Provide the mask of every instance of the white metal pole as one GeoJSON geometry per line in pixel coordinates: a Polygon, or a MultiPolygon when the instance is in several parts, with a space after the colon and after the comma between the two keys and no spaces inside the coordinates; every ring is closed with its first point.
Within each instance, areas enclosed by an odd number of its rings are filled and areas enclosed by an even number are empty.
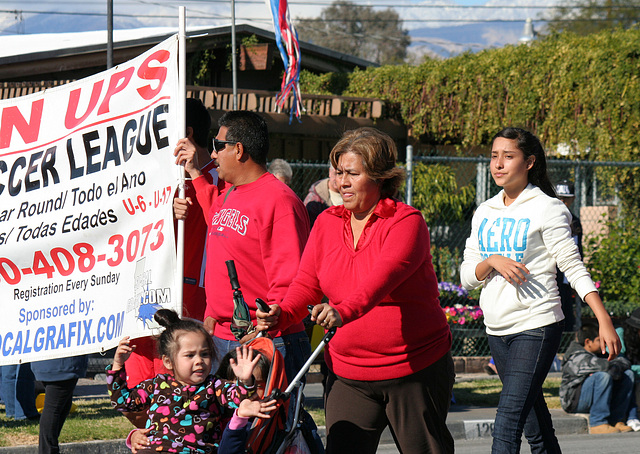
{"type": "Polygon", "coordinates": [[[232,58],[232,77],[233,99],[233,111],[238,110],[237,77],[237,66],[236,43],[235,20],[235,0],[231,0],[231,26],[232,58]]]}
{"type": "Polygon", "coordinates": [[[487,164],[483,162],[478,162],[476,166],[476,205],[478,206],[486,200],[488,199],[489,191],[488,187],[487,172],[487,164]]]}
{"type": "MultiPolygon", "coordinates": [[[[184,6],[179,6],[179,13],[178,55],[178,80],[177,113],[180,137],[186,137],[186,10],[184,6]]],[[[176,283],[176,299],[180,307],[179,313],[182,313],[184,260],[184,237],[185,225],[184,220],[179,220],[177,224],[177,238],[176,283]]],[[[181,165],[179,168],[179,189],[178,193],[180,198],[185,198],[185,173],[184,169],[181,165]]]]}

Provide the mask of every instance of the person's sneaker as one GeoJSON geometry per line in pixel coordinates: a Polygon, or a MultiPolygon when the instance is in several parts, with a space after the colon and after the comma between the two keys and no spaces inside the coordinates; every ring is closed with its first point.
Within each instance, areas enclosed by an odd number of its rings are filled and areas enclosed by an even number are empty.
{"type": "Polygon", "coordinates": [[[489,375],[496,375],[497,373],[497,372],[494,365],[490,364],[486,364],[483,368],[485,372],[489,375]]]}
{"type": "Polygon", "coordinates": [[[626,422],[627,426],[631,427],[634,431],[640,431],[640,420],[636,419],[630,419],[626,422]]]}
{"type": "Polygon", "coordinates": [[[634,430],[633,428],[625,424],[625,423],[621,421],[617,423],[613,426],[621,432],[630,432],[634,430]]]}
{"type": "Polygon", "coordinates": [[[595,426],[591,426],[590,429],[590,434],[600,434],[619,433],[620,431],[619,429],[608,424],[600,424],[602,425],[595,426]]]}

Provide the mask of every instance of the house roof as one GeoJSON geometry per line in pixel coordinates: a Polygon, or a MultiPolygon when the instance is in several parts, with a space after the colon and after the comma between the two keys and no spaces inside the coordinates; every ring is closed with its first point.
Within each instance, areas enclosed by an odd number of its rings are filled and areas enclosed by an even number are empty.
{"type": "MultiPolygon", "coordinates": [[[[45,74],[106,66],[107,31],[91,31],[89,32],[0,36],[0,80],[36,80],[39,74],[45,74]]],[[[177,33],[177,28],[167,27],[156,27],[122,30],[113,30],[113,52],[114,64],[126,61],[177,33]]],[[[305,42],[300,42],[302,68],[320,72],[341,72],[378,65],[369,61],[305,42]]],[[[232,26],[227,26],[187,28],[187,52],[222,42],[228,42],[232,26]]],[[[255,35],[263,40],[275,42],[274,33],[248,24],[236,24],[236,36],[246,36],[255,35]]]]}

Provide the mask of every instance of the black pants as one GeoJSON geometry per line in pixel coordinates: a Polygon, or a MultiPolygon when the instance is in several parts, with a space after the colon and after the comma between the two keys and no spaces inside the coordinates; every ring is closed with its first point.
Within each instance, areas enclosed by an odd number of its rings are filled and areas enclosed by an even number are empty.
{"type": "Polygon", "coordinates": [[[561,300],[561,304],[563,312],[565,316],[565,320],[564,331],[567,332],[574,331],[575,329],[574,324],[575,326],[576,317],[575,312],[576,298],[574,294],[574,291],[569,284],[560,283],[558,287],[561,300]]]}
{"type": "Polygon", "coordinates": [[[449,352],[440,359],[423,370],[402,378],[378,381],[360,381],[344,379],[330,372],[328,379],[325,400],[327,435],[327,454],[375,454],[381,434],[385,427],[389,426],[399,451],[404,454],[452,454],[454,450],[454,441],[446,425],[446,418],[448,413],[455,376],[452,357],[449,352]]]}
{"type": "Polygon", "coordinates": [[[69,380],[59,381],[42,381],[45,388],[45,401],[40,420],[39,435],[39,454],[58,454],[60,451],[58,439],[63,426],[71,408],[73,393],[78,379],[74,378],[69,380]]]}

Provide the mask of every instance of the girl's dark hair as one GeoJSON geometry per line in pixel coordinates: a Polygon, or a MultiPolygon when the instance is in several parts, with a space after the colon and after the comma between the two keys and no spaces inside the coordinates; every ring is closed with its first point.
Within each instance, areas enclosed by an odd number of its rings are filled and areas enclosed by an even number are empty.
{"type": "Polygon", "coordinates": [[[523,152],[526,161],[530,156],[534,156],[535,160],[532,167],[528,173],[528,182],[539,187],[544,193],[553,198],[557,198],[554,187],[548,177],[546,159],[544,149],[539,139],[532,133],[524,129],[513,127],[507,127],[500,131],[493,137],[492,142],[497,138],[503,138],[516,141],[516,145],[519,150],[523,152]]]}
{"type": "Polygon", "coordinates": [[[625,321],[623,324],[623,338],[626,351],[625,355],[629,361],[633,364],[640,364],[640,336],[638,332],[638,328],[631,326],[625,321]]]}
{"type": "Polygon", "coordinates": [[[157,346],[160,357],[166,356],[173,365],[174,363],[174,358],[179,349],[179,337],[186,332],[201,333],[205,338],[212,357],[215,356],[215,350],[214,343],[212,338],[204,327],[202,323],[192,319],[181,319],[174,310],[166,309],[160,309],[155,313],[154,319],[162,326],[166,329],[158,336],[157,346]]]}

